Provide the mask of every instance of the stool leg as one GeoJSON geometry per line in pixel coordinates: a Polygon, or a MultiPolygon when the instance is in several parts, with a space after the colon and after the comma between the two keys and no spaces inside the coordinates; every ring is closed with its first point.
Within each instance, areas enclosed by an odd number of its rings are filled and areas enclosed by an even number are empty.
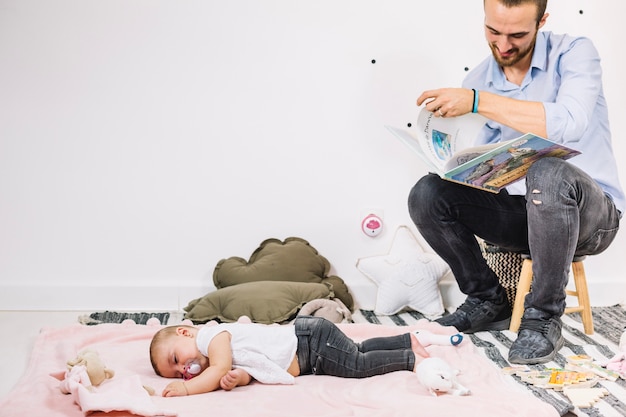
{"type": "Polygon", "coordinates": [[[516,292],[516,295],[511,318],[509,330],[513,332],[517,332],[519,328],[524,311],[524,305],[525,297],[530,290],[533,275],[532,270],[532,260],[528,259],[524,259],[516,292]]]}
{"type": "Polygon", "coordinates": [[[584,268],[583,261],[572,262],[572,271],[577,294],[578,299],[578,303],[581,308],[581,316],[585,334],[590,335],[594,333],[592,313],[584,268]]]}

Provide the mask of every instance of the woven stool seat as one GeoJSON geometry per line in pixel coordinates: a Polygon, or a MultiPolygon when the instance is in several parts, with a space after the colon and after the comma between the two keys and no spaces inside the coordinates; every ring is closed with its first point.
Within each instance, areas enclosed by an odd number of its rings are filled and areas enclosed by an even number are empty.
{"type": "Polygon", "coordinates": [[[508,251],[485,241],[480,242],[481,251],[490,269],[494,271],[501,285],[505,290],[511,308],[514,305],[518,283],[523,262],[522,254],[508,251]]]}

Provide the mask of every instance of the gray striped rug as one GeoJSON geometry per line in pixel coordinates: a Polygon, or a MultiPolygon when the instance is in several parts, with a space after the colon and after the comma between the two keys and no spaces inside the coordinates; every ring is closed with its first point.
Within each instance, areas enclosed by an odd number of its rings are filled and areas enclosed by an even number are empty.
{"type": "MultiPolygon", "coordinates": [[[[618,305],[610,307],[593,307],[593,314],[595,333],[590,336],[584,334],[581,320],[578,314],[563,315],[563,335],[566,343],[553,361],[542,365],[531,365],[532,369],[559,368],[566,366],[566,356],[586,354],[599,361],[610,359],[618,350],[619,339],[626,325],[626,310],[618,305]]],[[[527,384],[514,375],[507,375],[506,378],[511,378],[533,393],[537,397],[553,406],[563,416],[571,412],[579,416],[598,417],[626,416],[626,380],[620,378],[614,382],[602,380],[597,386],[608,389],[609,394],[588,408],[575,408],[564,393],[550,389],[545,389],[527,384]]],[[[480,352],[500,368],[511,366],[507,361],[509,347],[515,338],[515,334],[508,331],[500,331],[480,332],[470,335],[470,339],[477,347],[480,352]]],[[[357,310],[352,316],[356,323],[368,323],[402,326],[412,325],[425,316],[417,312],[406,311],[390,316],[382,316],[368,310],[357,310]]]]}
{"type": "Polygon", "coordinates": [[[125,320],[129,319],[132,320],[137,324],[146,324],[150,318],[157,318],[161,324],[167,324],[170,316],[170,312],[154,313],[140,312],[134,313],[105,311],[103,312],[95,312],[88,315],[80,316],[78,320],[80,324],[91,325],[96,325],[106,323],[121,323],[125,320]]]}

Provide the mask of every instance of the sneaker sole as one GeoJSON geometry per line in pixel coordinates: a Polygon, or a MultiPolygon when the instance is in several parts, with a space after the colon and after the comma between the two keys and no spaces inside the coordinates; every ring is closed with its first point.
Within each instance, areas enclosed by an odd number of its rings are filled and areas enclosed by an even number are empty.
{"type": "Polygon", "coordinates": [[[557,344],[551,353],[543,357],[535,358],[523,358],[513,359],[509,358],[509,362],[522,365],[539,364],[550,362],[556,355],[564,345],[564,339],[562,335],[557,341],[557,344]]]}

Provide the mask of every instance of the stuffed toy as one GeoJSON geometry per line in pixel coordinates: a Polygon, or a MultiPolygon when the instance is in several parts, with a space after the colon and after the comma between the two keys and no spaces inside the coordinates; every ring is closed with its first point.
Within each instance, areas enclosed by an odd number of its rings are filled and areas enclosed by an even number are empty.
{"type": "Polygon", "coordinates": [[[230,323],[243,315],[248,316],[255,323],[271,324],[291,321],[305,304],[313,300],[327,298],[336,298],[351,311],[354,307],[354,301],[345,282],[339,276],[329,275],[331,267],[330,262],[305,240],[297,237],[290,237],[283,241],[272,238],[264,240],[247,260],[237,256],[223,259],[218,262],[213,273],[213,280],[216,290],[211,291],[204,296],[191,301],[184,308],[186,318],[197,324],[205,323],[211,320],[230,323]]]}
{"type": "Polygon", "coordinates": [[[67,370],[64,382],[61,386],[61,390],[65,393],[70,393],[69,385],[69,381],[73,380],[78,382],[93,392],[94,387],[98,386],[107,379],[113,378],[115,372],[107,368],[102,361],[98,353],[91,349],[83,349],[74,359],[67,361],[67,370]]]}
{"type": "Polygon", "coordinates": [[[463,333],[457,333],[452,335],[436,334],[425,331],[415,331],[414,333],[417,339],[423,347],[427,347],[432,345],[447,346],[457,346],[463,341],[464,335],[463,333]]]}
{"type": "Polygon", "coordinates": [[[619,373],[622,379],[626,379],[626,329],[620,337],[619,346],[619,352],[610,359],[606,364],[606,368],[613,371],[619,373]]]}
{"type": "Polygon", "coordinates": [[[378,314],[387,315],[393,315],[406,308],[418,311],[430,319],[441,316],[444,312],[444,304],[439,286],[439,282],[450,270],[449,266],[437,255],[426,252],[408,226],[402,225],[397,228],[391,247],[387,254],[364,257],[357,260],[356,268],[378,286],[374,311],[378,314]]]}
{"type": "Polygon", "coordinates": [[[289,237],[283,241],[273,238],[264,240],[247,260],[243,258],[236,256],[220,260],[215,267],[213,274],[213,283],[218,290],[241,284],[262,281],[317,283],[331,284],[335,297],[340,299],[351,310],[354,306],[354,301],[345,282],[340,277],[333,275],[328,275],[331,268],[330,262],[305,240],[297,237],[289,237]]]}
{"type": "Polygon", "coordinates": [[[303,305],[298,314],[298,316],[307,315],[326,318],[334,323],[353,322],[351,312],[340,299],[336,298],[330,299],[315,299],[303,305]]]}
{"type": "Polygon", "coordinates": [[[421,361],[416,368],[416,372],[418,379],[428,390],[431,395],[435,396],[446,393],[458,396],[470,395],[470,390],[461,385],[455,377],[459,374],[459,370],[453,370],[447,362],[440,358],[430,357],[421,361]]]}

